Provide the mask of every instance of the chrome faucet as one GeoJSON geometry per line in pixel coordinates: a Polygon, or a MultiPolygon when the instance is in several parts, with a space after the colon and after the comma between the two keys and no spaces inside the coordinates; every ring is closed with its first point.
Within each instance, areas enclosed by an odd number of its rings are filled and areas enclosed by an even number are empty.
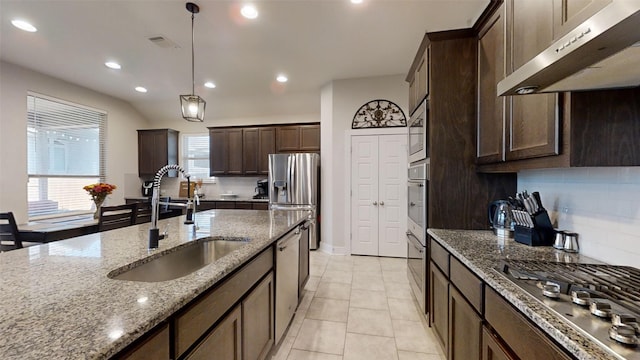
{"type": "MultiPolygon", "coordinates": [[[[169,170],[177,170],[181,172],[188,182],[190,182],[190,175],[181,167],[179,165],[171,164],[172,165],[167,165],[158,170],[154,178],[153,185],[153,189],[151,207],[152,211],[151,218],[151,227],[149,231],[149,247],[150,249],[158,247],[159,240],[163,239],[166,234],[160,235],[159,230],[157,225],[159,216],[159,196],[161,179],[169,170]]],[[[193,223],[192,219],[195,217],[195,206],[192,205],[190,194],[188,194],[187,209],[187,221],[184,223],[193,223]]]]}

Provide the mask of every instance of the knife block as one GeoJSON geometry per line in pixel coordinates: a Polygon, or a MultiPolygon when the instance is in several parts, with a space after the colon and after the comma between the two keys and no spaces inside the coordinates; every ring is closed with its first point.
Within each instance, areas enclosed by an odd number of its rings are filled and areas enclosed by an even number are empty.
{"type": "Polygon", "coordinates": [[[531,216],[534,227],[532,228],[519,225],[516,224],[514,228],[514,241],[531,246],[551,246],[554,241],[555,231],[551,223],[550,219],[545,209],[531,216]]]}

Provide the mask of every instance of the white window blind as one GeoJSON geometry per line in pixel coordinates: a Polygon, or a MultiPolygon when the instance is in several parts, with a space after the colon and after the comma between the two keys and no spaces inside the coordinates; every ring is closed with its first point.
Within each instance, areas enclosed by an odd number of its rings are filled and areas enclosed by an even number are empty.
{"type": "Polygon", "coordinates": [[[209,134],[184,134],[182,137],[182,162],[184,170],[193,177],[201,179],[209,179],[209,134]]]}
{"type": "Polygon", "coordinates": [[[105,181],[105,141],[107,113],[52,98],[31,94],[27,97],[28,189],[28,212],[30,218],[40,216],[53,215],[92,210],[93,202],[82,186],[105,181]]]}

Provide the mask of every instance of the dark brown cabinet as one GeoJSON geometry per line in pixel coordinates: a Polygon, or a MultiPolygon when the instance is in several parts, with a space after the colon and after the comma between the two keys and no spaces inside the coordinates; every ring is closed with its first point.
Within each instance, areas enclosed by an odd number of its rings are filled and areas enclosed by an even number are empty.
{"type": "Polygon", "coordinates": [[[447,278],[433,262],[430,264],[429,275],[430,297],[429,311],[430,323],[438,341],[439,341],[446,355],[448,347],[448,312],[449,290],[449,282],[447,278]]]}
{"type": "Polygon", "coordinates": [[[274,283],[273,274],[271,273],[242,301],[242,319],[243,359],[248,360],[264,360],[274,344],[274,283]]]}
{"type": "Polygon", "coordinates": [[[216,359],[227,360],[243,360],[241,330],[243,329],[242,324],[242,318],[240,306],[236,306],[234,310],[222,320],[220,324],[215,327],[212,331],[185,359],[188,360],[206,360],[211,358],[211,354],[216,354],[216,359]]]}
{"type": "Polygon", "coordinates": [[[158,329],[145,336],[129,349],[122,353],[121,355],[116,357],[117,359],[128,360],[135,360],[156,359],[160,360],[165,359],[170,359],[170,351],[169,346],[170,342],[169,337],[169,326],[165,324],[158,329]]]}
{"type": "Polygon", "coordinates": [[[268,175],[268,154],[275,153],[276,149],[275,143],[276,139],[276,129],[273,127],[257,127],[253,128],[243,128],[243,172],[247,175],[268,175]]]}
{"type": "Polygon", "coordinates": [[[451,286],[449,290],[449,308],[448,357],[449,360],[481,360],[481,341],[482,319],[454,286],[451,286]]]}
{"type": "Polygon", "coordinates": [[[490,332],[488,328],[483,326],[482,335],[482,360],[516,360],[517,358],[510,353],[505,347],[497,336],[490,332]]]}
{"type": "Polygon", "coordinates": [[[406,80],[409,84],[409,110],[411,115],[428,95],[429,89],[429,51],[430,49],[428,45],[427,47],[419,50],[414,61],[416,61],[418,65],[416,66],[414,71],[410,72],[406,80]]]}
{"type": "MultiPolygon", "coordinates": [[[[170,129],[154,129],[152,130],[138,130],[138,164],[140,177],[149,177],[154,176],[159,169],[169,164],[178,164],[178,131],[170,129]]],[[[177,176],[177,171],[171,171],[165,176],[173,177],[177,176]]]]}
{"type": "Polygon", "coordinates": [[[233,128],[222,128],[218,129],[209,129],[210,143],[210,176],[231,175],[241,175],[243,170],[242,168],[243,162],[243,137],[241,129],[233,128]]]}
{"type": "Polygon", "coordinates": [[[301,152],[320,152],[320,124],[306,124],[304,125],[281,125],[276,128],[276,150],[278,153],[301,152]]]}

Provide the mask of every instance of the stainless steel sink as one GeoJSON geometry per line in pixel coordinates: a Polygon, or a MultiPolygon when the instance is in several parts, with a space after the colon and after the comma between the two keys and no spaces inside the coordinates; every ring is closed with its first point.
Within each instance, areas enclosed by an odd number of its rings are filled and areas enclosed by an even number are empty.
{"type": "Polygon", "coordinates": [[[249,240],[242,238],[227,238],[218,237],[202,239],[161,256],[157,257],[126,270],[116,269],[107,275],[111,279],[148,282],[156,282],[176,279],[194,272],[236,250],[246,245],[249,240]]]}

